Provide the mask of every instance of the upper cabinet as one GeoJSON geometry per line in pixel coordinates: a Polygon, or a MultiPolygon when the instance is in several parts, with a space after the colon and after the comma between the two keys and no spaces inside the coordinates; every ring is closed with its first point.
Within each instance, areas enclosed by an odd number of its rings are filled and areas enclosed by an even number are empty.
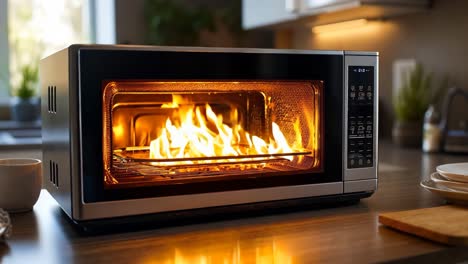
{"type": "Polygon", "coordinates": [[[288,6],[292,2],[296,2],[289,0],[242,0],[242,23],[244,29],[250,29],[272,25],[289,21],[295,21],[299,16],[297,13],[292,11],[288,6]]]}
{"type": "Polygon", "coordinates": [[[249,29],[287,25],[292,25],[300,23],[304,23],[317,25],[333,23],[356,19],[381,19],[424,10],[429,8],[431,4],[431,0],[243,0],[242,4],[243,20],[243,29],[249,29]]]}

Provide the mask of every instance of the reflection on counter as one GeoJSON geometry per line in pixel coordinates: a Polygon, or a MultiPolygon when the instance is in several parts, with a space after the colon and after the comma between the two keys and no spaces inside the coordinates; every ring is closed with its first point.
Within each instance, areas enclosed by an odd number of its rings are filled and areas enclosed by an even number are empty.
{"type": "Polygon", "coordinates": [[[292,256],[283,250],[274,240],[260,242],[258,246],[253,247],[250,245],[243,244],[238,240],[231,243],[225,243],[223,248],[214,250],[209,248],[205,249],[186,247],[184,249],[176,248],[174,250],[174,255],[162,261],[162,263],[173,264],[200,263],[200,264],[217,263],[231,264],[250,263],[256,263],[260,264],[267,263],[276,263],[289,264],[294,263],[292,256]]]}

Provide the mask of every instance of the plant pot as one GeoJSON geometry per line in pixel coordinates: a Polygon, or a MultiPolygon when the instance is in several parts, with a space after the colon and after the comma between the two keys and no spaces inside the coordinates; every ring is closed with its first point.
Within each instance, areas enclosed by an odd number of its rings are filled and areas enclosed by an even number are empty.
{"type": "Polygon", "coordinates": [[[39,98],[32,98],[24,99],[16,97],[11,100],[11,116],[12,120],[21,122],[30,121],[35,121],[39,119],[40,113],[40,103],[39,98]]]}
{"type": "Polygon", "coordinates": [[[392,138],[394,143],[401,147],[416,148],[421,147],[422,141],[422,122],[406,122],[396,121],[393,126],[392,131],[392,138]]]}

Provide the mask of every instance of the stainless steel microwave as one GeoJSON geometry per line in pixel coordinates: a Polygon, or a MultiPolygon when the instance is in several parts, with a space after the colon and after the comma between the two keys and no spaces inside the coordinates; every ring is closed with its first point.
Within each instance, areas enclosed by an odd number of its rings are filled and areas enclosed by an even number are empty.
{"type": "Polygon", "coordinates": [[[42,106],[44,179],[46,188],[73,221],[83,225],[97,221],[113,219],[141,219],[153,216],[163,220],[182,215],[209,215],[221,212],[225,215],[249,209],[287,207],[292,204],[325,203],[329,201],[357,201],[372,194],[377,188],[378,52],[296,50],[168,47],[103,45],[73,45],[42,60],[40,66],[42,106]]]}

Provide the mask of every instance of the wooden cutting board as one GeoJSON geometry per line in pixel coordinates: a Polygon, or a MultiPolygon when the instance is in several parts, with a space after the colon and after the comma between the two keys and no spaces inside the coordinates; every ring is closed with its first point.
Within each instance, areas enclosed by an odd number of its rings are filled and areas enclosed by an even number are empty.
{"type": "Polygon", "coordinates": [[[468,207],[450,205],[437,207],[395,212],[381,213],[379,216],[379,222],[392,228],[442,243],[452,245],[468,245],[468,207]]]}

